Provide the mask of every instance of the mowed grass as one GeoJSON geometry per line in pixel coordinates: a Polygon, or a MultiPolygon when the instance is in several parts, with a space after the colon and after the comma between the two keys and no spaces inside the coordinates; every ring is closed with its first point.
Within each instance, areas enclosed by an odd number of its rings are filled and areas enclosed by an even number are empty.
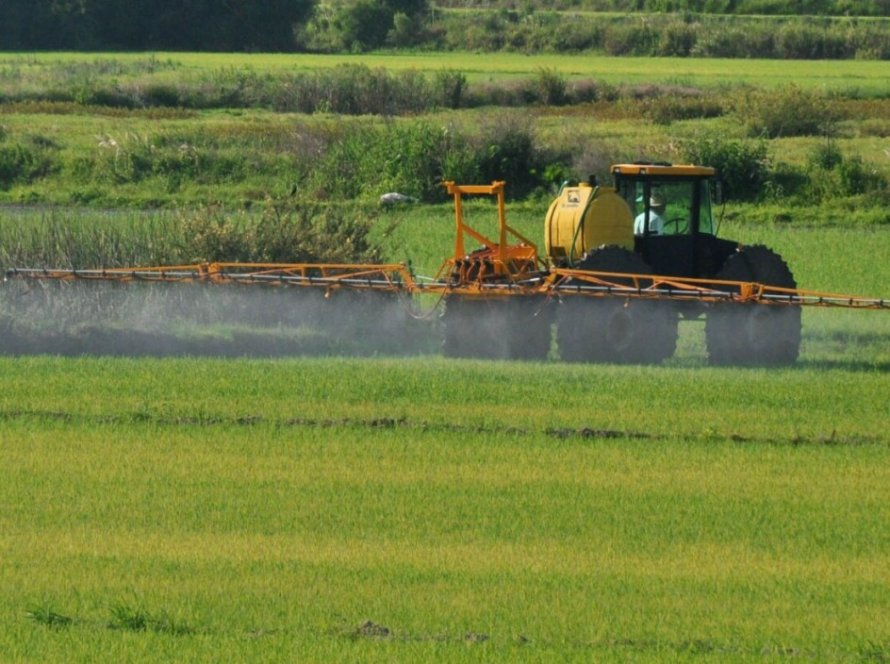
{"type": "Polygon", "coordinates": [[[797,368],[778,371],[564,366],[414,359],[247,361],[67,359],[42,357],[0,360],[6,388],[0,399],[0,506],[0,652],[17,661],[124,659],[131,661],[234,659],[241,661],[300,660],[634,660],[761,661],[764,657],[856,660],[890,653],[890,438],[886,432],[888,372],[797,368]]]}

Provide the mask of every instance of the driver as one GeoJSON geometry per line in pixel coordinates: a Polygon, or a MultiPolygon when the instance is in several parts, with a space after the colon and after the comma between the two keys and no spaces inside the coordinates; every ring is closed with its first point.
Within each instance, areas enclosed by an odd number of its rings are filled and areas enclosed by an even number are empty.
{"type": "MultiPolygon", "coordinates": [[[[657,192],[651,194],[649,201],[648,222],[648,229],[650,234],[659,235],[663,234],[663,230],[665,222],[663,217],[666,207],[666,201],[663,195],[657,192]]],[[[634,235],[645,235],[647,211],[643,210],[635,219],[634,224],[634,235]]]]}

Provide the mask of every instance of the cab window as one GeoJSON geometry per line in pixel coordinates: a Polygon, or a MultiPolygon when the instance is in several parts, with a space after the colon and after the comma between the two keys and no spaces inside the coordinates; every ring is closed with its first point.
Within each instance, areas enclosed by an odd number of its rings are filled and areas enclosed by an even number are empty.
{"type": "Polygon", "coordinates": [[[632,207],[634,212],[635,232],[641,236],[648,227],[649,234],[668,235],[679,235],[691,233],[691,224],[694,205],[694,189],[699,183],[687,181],[667,181],[652,180],[635,182],[632,207]]]}

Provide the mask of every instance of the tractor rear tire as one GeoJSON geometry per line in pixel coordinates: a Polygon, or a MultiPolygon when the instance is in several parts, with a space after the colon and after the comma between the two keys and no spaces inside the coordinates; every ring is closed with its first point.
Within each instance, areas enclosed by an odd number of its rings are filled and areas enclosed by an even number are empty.
{"type": "MultiPolygon", "coordinates": [[[[636,298],[621,299],[616,297],[587,297],[580,295],[566,295],[561,302],[557,315],[557,339],[562,359],[571,362],[601,362],[657,364],[675,353],[678,334],[678,315],[670,303],[636,298]]],[[[638,254],[616,246],[606,246],[592,252],[576,267],[586,270],[617,273],[652,274],[652,270],[638,254]]],[[[609,280],[624,285],[634,285],[631,279],[614,278],[609,280]]],[[[647,287],[650,283],[641,283],[641,287],[647,287]]]]}
{"type": "MultiPolygon", "coordinates": [[[[717,303],[708,314],[706,324],[706,338],[709,360],[712,365],[739,365],[746,366],[791,364],[798,358],[801,339],[801,308],[793,305],[747,303],[717,303]]],[[[752,282],[784,288],[796,288],[796,282],[791,271],[779,255],[761,244],[739,250],[728,259],[715,278],[722,280],[752,282]]]]}

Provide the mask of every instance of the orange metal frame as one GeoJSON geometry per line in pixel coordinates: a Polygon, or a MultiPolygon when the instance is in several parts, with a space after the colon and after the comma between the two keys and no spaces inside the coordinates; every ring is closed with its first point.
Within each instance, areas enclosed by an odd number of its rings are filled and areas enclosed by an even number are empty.
{"type": "Polygon", "coordinates": [[[443,183],[448,193],[453,197],[455,212],[455,243],[453,256],[445,261],[437,275],[437,279],[460,272],[462,267],[474,262],[482,269],[474,271],[474,278],[461,280],[480,282],[492,276],[516,280],[521,280],[545,265],[538,255],[536,244],[507,223],[504,189],[506,182],[496,181],[489,185],[459,185],[450,181],[443,183]],[[497,202],[498,237],[495,241],[468,224],[463,213],[463,195],[496,196],[497,202]],[[481,244],[483,249],[467,254],[466,245],[467,236],[481,244]],[[509,238],[516,239],[516,243],[510,245],[509,238]],[[485,272],[490,269],[491,275],[485,272]]]}
{"type": "Polygon", "coordinates": [[[890,300],[774,287],[756,283],[700,279],[682,279],[656,275],[601,272],[547,267],[538,255],[536,245],[507,223],[504,198],[504,182],[498,180],[490,185],[457,185],[453,182],[443,183],[454,200],[456,237],[453,256],[446,260],[433,280],[418,281],[404,264],[282,263],[247,263],[221,262],[174,266],[98,269],[92,270],[12,269],[6,271],[6,278],[53,280],[100,280],[166,282],[207,282],[217,284],[254,284],[335,289],[380,290],[407,294],[432,293],[444,297],[450,294],[489,298],[535,295],[553,297],[617,297],[709,302],[725,302],[823,306],[890,310],[890,300]],[[464,218],[462,200],[463,195],[497,196],[498,236],[494,241],[467,224],[464,218]],[[467,255],[466,237],[479,242],[483,248],[467,255]]]}

